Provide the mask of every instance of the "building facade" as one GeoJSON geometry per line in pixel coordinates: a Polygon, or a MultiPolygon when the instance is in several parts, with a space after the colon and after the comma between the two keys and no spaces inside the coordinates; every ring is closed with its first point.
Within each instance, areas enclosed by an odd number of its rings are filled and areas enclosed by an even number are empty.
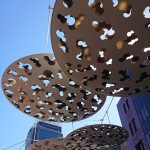
{"type": "Polygon", "coordinates": [[[122,97],[117,106],[118,108],[118,110],[122,124],[123,127],[129,131],[129,138],[127,142],[128,148],[128,150],[150,150],[150,94],[147,94],[145,95],[133,97],[122,97]]]}
{"type": "Polygon", "coordinates": [[[62,132],[62,131],[61,127],[56,125],[47,123],[45,122],[40,121],[36,123],[37,124],[33,126],[29,131],[28,136],[27,134],[27,139],[26,143],[25,150],[27,150],[28,147],[36,141],[44,140],[52,138],[59,138],[63,137],[62,132]]]}

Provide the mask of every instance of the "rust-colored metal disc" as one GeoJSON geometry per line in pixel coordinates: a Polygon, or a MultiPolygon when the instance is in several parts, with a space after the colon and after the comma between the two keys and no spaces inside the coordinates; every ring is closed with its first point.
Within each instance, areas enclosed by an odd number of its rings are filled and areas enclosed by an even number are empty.
{"type": "Polygon", "coordinates": [[[103,105],[106,99],[106,95],[97,95],[93,92],[91,93],[90,91],[83,88],[70,79],[62,71],[52,54],[46,54],[41,54],[31,55],[20,59],[11,64],[6,70],[3,75],[2,84],[4,93],[10,102],[17,108],[23,112],[39,119],[51,121],[62,122],[79,121],[77,120],[85,119],[96,113],[103,105]]]}
{"type": "Polygon", "coordinates": [[[79,150],[82,149],[90,148],[94,150],[97,148],[98,150],[104,148],[116,147],[116,146],[120,145],[127,140],[128,136],[129,136],[127,131],[121,127],[115,125],[99,124],[97,125],[86,126],[78,129],[69,134],[66,138],[66,147],[70,150],[74,150],[76,146],[79,150]]]}
{"type": "Polygon", "coordinates": [[[31,145],[30,146],[28,149],[29,150],[68,150],[65,148],[64,139],[49,139],[47,140],[39,141],[34,143],[31,145]]]}
{"type": "Polygon", "coordinates": [[[118,4],[110,0],[56,0],[56,2],[52,18],[51,31],[52,44],[55,55],[61,68],[68,76],[79,84],[91,90],[104,93],[108,95],[122,96],[143,94],[150,92],[150,4],[148,0],[120,0],[118,4]]]}

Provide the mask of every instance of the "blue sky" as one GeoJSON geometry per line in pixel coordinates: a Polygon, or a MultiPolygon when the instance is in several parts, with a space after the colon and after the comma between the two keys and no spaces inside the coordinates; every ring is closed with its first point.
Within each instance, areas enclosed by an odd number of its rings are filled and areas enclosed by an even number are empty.
{"type": "MultiPolygon", "coordinates": [[[[52,52],[50,41],[49,42],[48,50],[46,47],[46,36],[48,28],[48,0],[12,0],[0,0],[0,60],[0,80],[3,73],[6,68],[14,61],[22,57],[33,54],[47,52],[52,52]]],[[[5,97],[0,87],[0,131],[1,135],[0,146],[0,150],[16,143],[22,141],[26,138],[28,131],[35,122],[35,119],[21,112],[12,106],[9,102],[5,97]]],[[[95,115],[87,120],[81,122],[77,122],[73,124],[75,129],[82,126],[92,124],[99,123],[101,122],[95,121],[102,118],[111,100],[111,97],[108,97],[106,103],[102,109],[95,115]]],[[[110,119],[112,124],[116,124],[120,125],[119,117],[117,111],[116,105],[119,99],[120,98],[115,98],[109,112],[110,119]]],[[[69,133],[72,132],[73,128],[71,123],[62,124],[64,136],[69,133]]],[[[8,150],[15,150],[19,149],[22,145],[18,145],[18,147],[13,147],[8,150]]],[[[103,123],[108,123],[107,117],[103,123]]]]}

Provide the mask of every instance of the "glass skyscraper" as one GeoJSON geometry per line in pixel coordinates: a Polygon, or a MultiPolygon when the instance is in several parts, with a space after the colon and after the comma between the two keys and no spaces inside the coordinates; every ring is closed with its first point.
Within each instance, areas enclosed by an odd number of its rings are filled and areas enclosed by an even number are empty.
{"type": "Polygon", "coordinates": [[[148,94],[144,96],[135,97],[134,99],[136,99],[133,102],[138,116],[142,127],[143,131],[145,135],[145,137],[149,146],[149,150],[150,148],[150,93],[148,96],[148,94]]]}
{"type": "Polygon", "coordinates": [[[122,97],[118,104],[118,110],[123,127],[127,129],[128,130],[130,135],[128,141],[127,140],[128,150],[150,150],[150,94],[146,94],[141,96],[137,96],[133,97],[134,96],[127,97],[122,97]]]}
{"type": "Polygon", "coordinates": [[[49,139],[52,138],[59,138],[63,137],[62,132],[61,134],[62,130],[61,127],[56,125],[47,123],[46,122],[38,121],[40,122],[36,122],[38,123],[30,129],[28,134],[27,137],[26,145],[25,150],[27,150],[28,147],[36,141],[49,139]]]}

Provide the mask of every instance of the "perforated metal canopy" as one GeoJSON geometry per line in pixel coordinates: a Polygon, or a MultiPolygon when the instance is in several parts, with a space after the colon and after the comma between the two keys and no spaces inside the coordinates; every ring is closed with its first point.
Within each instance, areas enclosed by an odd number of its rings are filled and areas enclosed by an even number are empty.
{"type": "Polygon", "coordinates": [[[103,124],[105,125],[99,124],[96,125],[86,126],[78,129],[69,134],[66,138],[50,139],[45,140],[36,142],[31,145],[30,146],[28,150],[98,150],[103,149],[101,150],[106,150],[110,148],[114,148],[119,145],[126,141],[128,137],[129,136],[127,131],[121,127],[115,125],[111,125],[103,124]]]}
{"type": "Polygon", "coordinates": [[[144,94],[150,92],[150,4],[148,0],[120,0],[119,3],[109,0],[56,0],[52,18],[51,30],[52,44],[55,55],[63,71],[72,79],[83,86],[90,89],[101,93],[102,92],[108,95],[123,96],[144,94]]]}
{"type": "Polygon", "coordinates": [[[44,54],[39,54],[27,56],[16,61],[9,66],[4,73],[2,81],[2,85],[4,93],[8,99],[15,107],[29,115],[35,117],[39,119],[51,121],[62,122],[77,121],[91,116],[101,109],[107,97],[103,95],[98,95],[83,88],[67,77],[62,71],[52,54],[44,54]]]}
{"type": "Polygon", "coordinates": [[[64,145],[66,145],[64,143],[64,139],[49,139],[47,140],[39,141],[34,143],[31,145],[30,146],[27,150],[67,150],[64,145]]]}
{"type": "Polygon", "coordinates": [[[110,148],[114,148],[119,145],[120,145],[127,140],[128,136],[129,136],[127,131],[121,127],[115,125],[111,125],[103,124],[105,125],[99,124],[96,125],[86,126],[78,129],[69,134],[66,138],[66,147],[70,150],[85,150],[85,149],[89,150],[89,149],[93,150],[106,149],[112,147],[110,148]]]}

